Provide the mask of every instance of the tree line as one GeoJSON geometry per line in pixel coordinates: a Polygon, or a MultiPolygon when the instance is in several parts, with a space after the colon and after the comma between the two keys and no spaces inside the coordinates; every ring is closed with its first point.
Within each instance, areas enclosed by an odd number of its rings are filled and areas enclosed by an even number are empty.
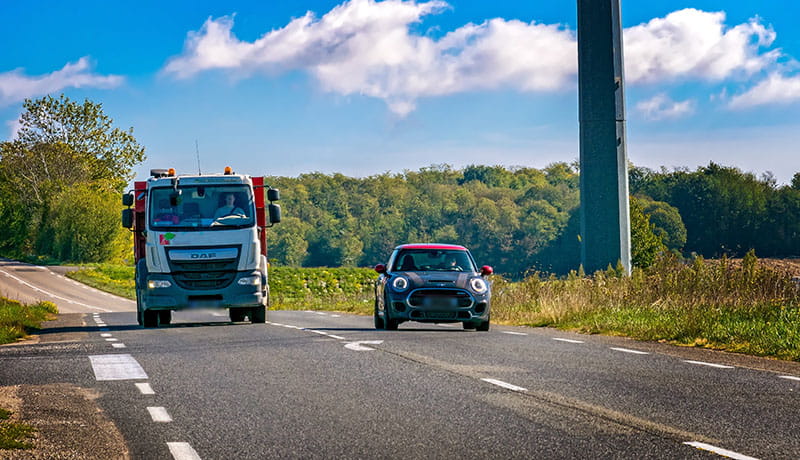
{"type": "MultiPolygon", "coordinates": [[[[440,165],[360,178],[314,172],[293,177],[267,176],[266,183],[282,190],[284,221],[269,230],[269,258],[277,265],[297,267],[369,266],[385,261],[396,245],[409,242],[437,242],[462,244],[470,248],[480,264],[489,264],[505,275],[522,276],[531,271],[566,273],[580,264],[579,173],[578,164],[555,163],[543,168],[471,165],[461,169],[440,165]]],[[[132,177],[132,168],[144,160],[144,148],[138,144],[131,130],[118,129],[98,104],[86,100],[80,104],[63,96],[25,101],[17,138],[0,143],[0,253],[10,257],[35,256],[75,262],[130,261],[132,254],[130,233],[120,226],[120,195],[132,177]]],[[[751,248],[761,256],[800,256],[800,172],[789,185],[778,186],[771,174],[760,176],[712,163],[696,169],[654,170],[630,167],[632,253],[634,266],[649,266],[659,253],[741,256],[751,248]]]]}

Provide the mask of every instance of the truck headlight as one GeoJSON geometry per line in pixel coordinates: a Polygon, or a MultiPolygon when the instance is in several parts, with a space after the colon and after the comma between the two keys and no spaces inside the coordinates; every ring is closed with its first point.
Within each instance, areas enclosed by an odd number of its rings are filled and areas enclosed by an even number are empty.
{"type": "Polygon", "coordinates": [[[487,291],[487,285],[485,281],[481,278],[474,278],[470,280],[470,285],[471,287],[476,293],[481,294],[487,291]]]}
{"type": "Polygon", "coordinates": [[[167,280],[149,280],[148,283],[148,289],[168,288],[172,286],[171,282],[167,280]]]}
{"type": "Polygon", "coordinates": [[[261,283],[261,276],[259,275],[254,275],[252,276],[248,276],[240,278],[237,282],[240,285],[246,286],[251,285],[260,285],[261,283]]]}
{"type": "Polygon", "coordinates": [[[409,284],[407,279],[405,277],[399,276],[392,281],[392,286],[395,290],[399,291],[403,291],[407,289],[409,284]]]}

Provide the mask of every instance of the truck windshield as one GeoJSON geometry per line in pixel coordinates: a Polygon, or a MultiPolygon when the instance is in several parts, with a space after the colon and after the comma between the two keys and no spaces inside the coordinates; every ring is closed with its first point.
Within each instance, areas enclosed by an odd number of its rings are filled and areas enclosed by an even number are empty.
{"type": "Polygon", "coordinates": [[[151,228],[158,229],[193,230],[221,230],[253,226],[255,222],[255,212],[252,192],[250,187],[246,185],[193,185],[177,187],[181,194],[176,196],[172,187],[150,189],[149,223],[151,228]]]}

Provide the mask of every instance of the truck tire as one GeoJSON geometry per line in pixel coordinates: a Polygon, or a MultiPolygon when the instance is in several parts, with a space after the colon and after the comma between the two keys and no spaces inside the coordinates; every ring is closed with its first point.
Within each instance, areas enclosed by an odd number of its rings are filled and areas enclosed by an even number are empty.
{"type": "Polygon", "coordinates": [[[229,314],[231,322],[243,322],[246,315],[246,313],[244,309],[236,308],[229,308],[229,314]]]}
{"type": "Polygon", "coordinates": [[[263,305],[258,307],[253,307],[250,312],[250,317],[251,323],[256,324],[261,324],[265,323],[266,319],[266,309],[263,305]]]}
{"type": "Polygon", "coordinates": [[[143,326],[146,328],[157,328],[159,325],[159,312],[154,310],[144,310],[142,315],[143,317],[143,326]]]}
{"type": "Polygon", "coordinates": [[[158,315],[159,325],[169,325],[171,321],[171,317],[172,311],[168,310],[163,310],[158,312],[158,315]]]}
{"type": "Polygon", "coordinates": [[[146,306],[142,300],[147,276],[147,267],[146,260],[143,258],[137,262],[135,269],[135,288],[137,307],[137,320],[140,326],[147,327],[152,327],[145,324],[147,323],[145,314],[146,310],[146,306]]]}

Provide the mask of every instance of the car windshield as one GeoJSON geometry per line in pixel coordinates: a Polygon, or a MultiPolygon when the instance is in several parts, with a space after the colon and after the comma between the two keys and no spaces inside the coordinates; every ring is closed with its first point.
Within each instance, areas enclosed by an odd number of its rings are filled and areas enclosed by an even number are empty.
{"type": "Polygon", "coordinates": [[[255,216],[253,197],[250,187],[246,185],[194,185],[190,186],[179,186],[180,195],[174,196],[174,190],[170,187],[150,189],[150,227],[155,229],[206,230],[220,230],[253,226],[255,216]]]}
{"type": "Polygon", "coordinates": [[[417,250],[406,250],[399,252],[394,262],[393,271],[476,271],[475,267],[470,257],[465,251],[454,250],[415,249],[417,250]]]}

